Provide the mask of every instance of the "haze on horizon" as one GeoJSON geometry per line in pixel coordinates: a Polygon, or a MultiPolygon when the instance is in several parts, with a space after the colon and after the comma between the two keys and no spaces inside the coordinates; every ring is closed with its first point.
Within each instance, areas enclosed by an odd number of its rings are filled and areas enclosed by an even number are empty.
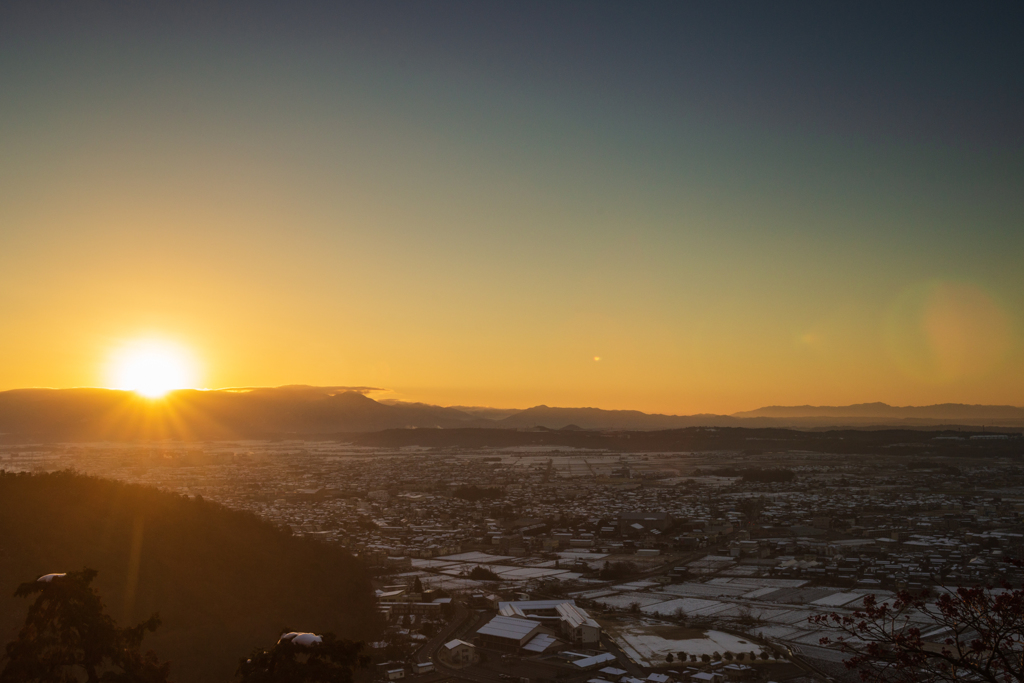
{"type": "Polygon", "coordinates": [[[139,340],[170,344],[193,359],[197,387],[312,385],[386,387],[389,397],[441,405],[588,406],[669,414],[730,413],[771,405],[1024,404],[1024,50],[1020,6],[858,4],[854,7],[592,3],[294,3],[110,4],[102,7],[11,2],[0,8],[0,389],[117,385],[113,368],[139,340]]]}

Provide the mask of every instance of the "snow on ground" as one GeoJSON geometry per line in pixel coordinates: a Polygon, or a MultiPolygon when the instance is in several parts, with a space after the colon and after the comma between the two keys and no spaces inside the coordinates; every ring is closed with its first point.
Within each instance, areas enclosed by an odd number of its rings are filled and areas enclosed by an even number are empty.
{"type": "Polygon", "coordinates": [[[793,609],[778,615],[773,619],[774,623],[800,625],[807,625],[809,616],[818,613],[807,609],[793,609]]]}
{"type": "MultiPolygon", "coordinates": [[[[582,576],[578,573],[572,572],[566,569],[552,569],[532,567],[524,567],[495,564],[487,564],[486,568],[498,575],[501,581],[509,583],[516,583],[533,579],[550,578],[567,581],[577,580],[582,576]]],[[[458,563],[452,562],[434,568],[441,576],[466,578],[480,564],[458,563]]]]}
{"type": "Polygon", "coordinates": [[[687,583],[669,585],[662,588],[661,592],[683,596],[698,597],[738,596],[747,591],[746,588],[739,586],[734,586],[715,584],[687,583]]]}
{"type": "Polygon", "coordinates": [[[640,591],[660,585],[658,581],[644,580],[632,582],[613,586],[614,589],[622,591],[640,591]]]}
{"type": "Polygon", "coordinates": [[[685,614],[689,615],[697,610],[718,605],[721,603],[715,601],[690,598],[681,598],[644,606],[641,608],[644,613],[651,614],[658,614],[667,616],[674,615],[677,609],[682,609],[685,614]]]}
{"type": "Polygon", "coordinates": [[[761,605],[752,605],[750,608],[750,616],[765,622],[778,622],[778,618],[782,615],[787,613],[790,610],[769,607],[765,607],[761,605]]]}
{"type": "Polygon", "coordinates": [[[837,593],[815,600],[811,604],[827,607],[840,607],[848,604],[852,602],[862,600],[863,595],[858,593],[842,592],[837,593]]]}
{"type": "Polygon", "coordinates": [[[487,563],[497,562],[514,559],[512,556],[502,556],[489,554],[480,552],[473,551],[454,555],[439,557],[435,559],[457,562],[464,562],[487,563]]]}
{"type": "Polygon", "coordinates": [[[731,609],[734,616],[739,616],[739,611],[738,606],[734,604],[725,602],[716,602],[713,605],[695,610],[691,613],[695,616],[725,616],[731,609]]]}
{"type": "Polygon", "coordinates": [[[456,563],[449,561],[443,561],[428,559],[413,558],[411,561],[413,567],[420,569],[434,569],[446,567],[456,564],[456,563]]]}
{"type": "Polygon", "coordinates": [[[556,553],[558,557],[564,560],[568,560],[573,561],[578,559],[583,560],[600,560],[609,556],[605,553],[590,552],[581,550],[577,551],[568,550],[556,553]]]}
{"type": "Polygon", "coordinates": [[[664,602],[664,596],[653,596],[649,594],[635,593],[622,593],[604,597],[596,598],[595,602],[610,608],[625,610],[629,608],[634,603],[638,603],[641,608],[657,603],[664,602]]]}
{"type": "Polygon", "coordinates": [[[476,590],[486,586],[486,584],[482,582],[464,578],[460,578],[443,575],[431,575],[420,578],[422,585],[427,588],[439,588],[450,591],[465,590],[476,590]]]}
{"type": "Polygon", "coordinates": [[[849,656],[837,650],[809,644],[794,644],[793,649],[796,653],[809,658],[839,663],[849,656]]]}
{"type": "Polygon", "coordinates": [[[685,566],[696,568],[704,568],[716,565],[723,566],[730,565],[736,563],[737,559],[730,556],[725,556],[707,555],[702,558],[690,562],[685,566]]]}
{"type": "Polygon", "coordinates": [[[570,597],[590,599],[603,597],[616,594],[617,591],[606,589],[600,589],[596,590],[592,590],[570,593],[570,597]]]}
{"type": "Polygon", "coordinates": [[[643,666],[656,666],[662,664],[669,653],[676,655],[681,652],[698,655],[731,652],[735,653],[752,651],[758,654],[762,651],[757,644],[738,636],[719,631],[711,630],[706,632],[704,638],[692,638],[676,639],[666,638],[656,634],[651,629],[639,625],[627,627],[621,630],[617,641],[626,653],[643,666]]]}
{"type": "Polygon", "coordinates": [[[803,633],[803,630],[792,626],[787,626],[774,624],[757,628],[757,633],[763,636],[775,639],[787,640],[792,636],[803,633]]]}
{"type": "MultiPolygon", "coordinates": [[[[512,565],[492,564],[487,564],[486,569],[496,574],[501,575],[507,572],[514,572],[523,568],[512,565]]],[[[469,570],[471,571],[476,565],[471,565],[469,570]]]]}
{"type": "Polygon", "coordinates": [[[562,575],[569,573],[568,570],[560,569],[533,568],[527,567],[525,568],[518,568],[497,572],[503,581],[519,579],[528,579],[548,577],[557,577],[561,578],[562,575]]]}
{"type": "Polygon", "coordinates": [[[795,633],[789,636],[788,642],[793,643],[797,643],[809,645],[818,645],[822,636],[822,632],[812,631],[806,631],[801,634],[799,633],[795,633]]]}
{"type": "Polygon", "coordinates": [[[734,619],[738,618],[744,613],[749,613],[750,610],[746,606],[734,603],[719,603],[715,606],[696,610],[692,613],[697,616],[715,616],[721,618],[734,619]]]}
{"type": "Polygon", "coordinates": [[[739,586],[748,586],[752,588],[765,587],[788,588],[798,588],[806,585],[809,581],[796,579],[781,579],[757,577],[759,578],[715,578],[710,580],[709,583],[739,586]]]}
{"type": "Polygon", "coordinates": [[[439,573],[448,576],[456,577],[468,575],[470,568],[466,565],[451,565],[453,566],[446,567],[439,570],[439,573]]]}
{"type": "Polygon", "coordinates": [[[737,565],[723,570],[722,575],[730,577],[753,577],[762,572],[762,568],[756,566],[744,565],[737,565]]]}

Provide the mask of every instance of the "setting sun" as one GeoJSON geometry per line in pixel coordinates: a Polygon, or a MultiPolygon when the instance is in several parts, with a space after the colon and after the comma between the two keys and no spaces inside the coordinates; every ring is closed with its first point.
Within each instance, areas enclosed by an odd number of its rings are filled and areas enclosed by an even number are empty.
{"type": "Polygon", "coordinates": [[[139,394],[151,398],[158,398],[175,389],[194,387],[195,377],[194,366],[188,353],[172,344],[150,341],[133,344],[120,351],[115,357],[113,365],[113,380],[116,388],[134,391],[139,394]]]}

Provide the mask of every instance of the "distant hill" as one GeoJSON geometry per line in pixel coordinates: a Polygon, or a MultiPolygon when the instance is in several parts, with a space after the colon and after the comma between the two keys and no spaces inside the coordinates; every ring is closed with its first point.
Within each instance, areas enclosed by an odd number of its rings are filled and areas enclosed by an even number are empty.
{"type": "Polygon", "coordinates": [[[523,410],[496,422],[496,426],[508,428],[536,428],[561,429],[571,425],[590,430],[635,430],[640,431],[682,429],[693,427],[718,427],[822,429],[833,427],[879,428],[894,427],[926,428],[944,426],[1024,427],[1024,407],[947,404],[919,407],[893,407],[881,402],[841,407],[770,407],[729,415],[699,414],[686,416],[651,414],[628,410],[605,410],[594,408],[554,408],[543,405],[523,410]]]}
{"type": "Polygon", "coordinates": [[[492,426],[492,422],[454,409],[415,403],[382,404],[358,392],[306,386],[207,391],[189,390],[174,391],[160,401],[152,401],[130,392],[105,389],[28,389],[0,392],[0,435],[52,439],[83,440],[188,439],[219,439],[299,436],[411,427],[422,428],[492,426]]]}
{"type": "Polygon", "coordinates": [[[501,408],[497,408],[474,406],[450,406],[450,408],[478,417],[485,418],[491,420],[498,420],[506,418],[521,412],[522,409],[501,408]]]}
{"type": "Polygon", "coordinates": [[[552,429],[560,429],[572,425],[582,429],[662,430],[667,429],[677,429],[695,426],[739,426],[743,422],[729,416],[707,415],[678,416],[654,414],[649,414],[632,410],[606,410],[594,408],[554,408],[542,405],[523,410],[511,416],[497,422],[496,427],[515,428],[546,427],[552,429]]]}
{"type": "Polygon", "coordinates": [[[947,425],[961,426],[1024,427],[1024,409],[1010,406],[963,406],[955,404],[907,408],[895,408],[882,403],[843,407],[772,407],[730,415],[701,414],[684,416],[651,414],[628,410],[605,410],[594,408],[553,408],[544,405],[526,409],[496,422],[496,426],[508,428],[536,428],[561,429],[571,425],[590,430],[635,430],[639,431],[681,429],[692,427],[719,427],[822,429],[832,427],[878,428],[891,427],[926,428],[947,425]]]}
{"type": "Polygon", "coordinates": [[[100,572],[94,584],[103,598],[109,613],[122,624],[143,620],[158,611],[164,624],[143,643],[172,665],[172,680],[180,682],[231,681],[239,660],[257,645],[273,645],[282,628],[330,632],[353,639],[372,639],[378,627],[373,592],[362,565],[338,548],[292,536],[251,515],[146,487],[66,473],[35,475],[0,473],[0,646],[14,638],[31,602],[12,596],[17,585],[46,573],[93,568],[100,572]]]}
{"type": "Polygon", "coordinates": [[[1024,420],[1024,408],[994,405],[942,404],[923,406],[912,406],[898,407],[879,402],[843,406],[773,406],[732,414],[737,418],[785,418],[808,417],[895,419],[901,420],[914,419],[953,421],[998,420],[1024,420]]]}
{"type": "Polygon", "coordinates": [[[129,392],[104,389],[28,389],[0,392],[0,441],[49,440],[95,441],[99,440],[285,438],[326,437],[339,434],[410,428],[445,428],[561,429],[574,426],[584,430],[660,430],[696,427],[727,427],[820,429],[834,427],[876,428],[880,427],[923,428],[950,425],[1024,428],[1024,407],[947,404],[918,407],[895,407],[880,403],[833,407],[822,406],[770,407],[728,415],[662,415],[630,410],[538,406],[522,410],[469,407],[463,409],[397,401],[376,402],[360,391],[338,387],[290,386],[207,391],[179,390],[156,402],[129,392]]]}

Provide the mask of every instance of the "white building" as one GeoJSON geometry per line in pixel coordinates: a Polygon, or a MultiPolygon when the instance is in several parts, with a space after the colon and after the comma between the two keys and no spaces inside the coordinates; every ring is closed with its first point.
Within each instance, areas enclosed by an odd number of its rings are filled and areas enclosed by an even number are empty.
{"type": "Polygon", "coordinates": [[[562,631],[572,643],[591,645],[599,644],[602,630],[595,620],[590,617],[588,613],[571,602],[564,602],[555,608],[561,619],[562,631]]]}
{"type": "Polygon", "coordinates": [[[574,600],[540,600],[533,601],[499,602],[499,614],[504,617],[522,619],[544,625],[561,634],[566,640],[575,644],[594,645],[600,643],[601,629],[598,623],[584,610],[576,605],[574,600]]]}
{"type": "Polygon", "coordinates": [[[482,642],[494,648],[516,652],[525,645],[541,631],[542,625],[536,621],[523,618],[516,618],[499,615],[494,617],[477,631],[482,642]]]}
{"type": "Polygon", "coordinates": [[[454,639],[444,644],[443,648],[447,656],[448,661],[454,664],[467,664],[472,663],[475,649],[474,645],[465,641],[458,639],[454,639]]]}

